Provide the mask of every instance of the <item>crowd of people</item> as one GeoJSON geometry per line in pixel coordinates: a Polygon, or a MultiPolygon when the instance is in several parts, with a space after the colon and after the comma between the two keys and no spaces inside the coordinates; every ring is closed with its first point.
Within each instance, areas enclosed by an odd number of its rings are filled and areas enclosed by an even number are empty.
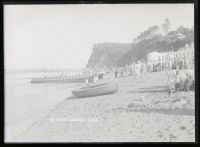
{"type": "Polygon", "coordinates": [[[157,72],[167,70],[185,70],[193,68],[194,64],[192,65],[188,58],[187,58],[183,55],[176,55],[174,59],[172,60],[165,61],[153,62],[146,62],[145,60],[137,61],[137,63],[133,62],[132,64],[124,66],[124,67],[114,67],[115,77],[128,76],[132,76],[136,77],[141,75],[142,73],[151,72],[157,72]]]}
{"type": "MultiPolygon", "coordinates": [[[[134,79],[141,77],[144,74],[152,72],[171,71],[175,71],[174,76],[175,74],[176,80],[176,84],[172,85],[174,86],[176,90],[190,90],[194,89],[194,75],[188,72],[184,73],[181,71],[189,71],[189,70],[194,72],[194,59],[188,58],[190,57],[185,54],[177,54],[172,58],[174,59],[160,60],[156,61],[151,61],[139,60],[130,64],[126,64],[125,66],[115,67],[108,69],[109,68],[105,68],[105,72],[114,74],[114,78],[125,77],[131,76],[134,79]]],[[[96,83],[96,80],[97,82],[99,78],[95,77],[97,78],[93,78],[92,81],[88,80],[86,80],[86,83],[96,83]]]]}
{"type": "Polygon", "coordinates": [[[194,76],[193,78],[192,73],[190,73],[190,70],[186,73],[181,72],[177,70],[176,73],[176,81],[174,87],[175,90],[178,91],[183,91],[194,90],[195,86],[194,76]]]}
{"type": "Polygon", "coordinates": [[[140,75],[147,72],[146,65],[145,61],[144,60],[142,61],[138,61],[137,63],[133,62],[132,64],[128,65],[127,65],[124,67],[116,67],[113,69],[115,76],[115,78],[120,77],[133,76],[135,78],[142,76],[140,75]]]}
{"type": "Polygon", "coordinates": [[[173,60],[166,62],[150,63],[152,62],[145,62],[145,60],[134,62],[132,64],[124,66],[125,67],[116,67],[111,70],[114,72],[115,78],[122,77],[132,76],[133,78],[137,78],[144,74],[151,72],[156,72],[168,70],[169,71],[176,71],[176,75],[175,73],[176,79],[176,83],[174,86],[176,90],[193,90],[194,88],[194,76],[191,75],[193,74],[185,73],[180,72],[183,70],[190,71],[188,70],[193,70],[194,66],[193,68],[194,65],[189,64],[189,61],[183,56],[175,56],[177,57],[173,60]]]}
{"type": "Polygon", "coordinates": [[[188,59],[184,56],[179,55],[181,56],[176,55],[174,59],[166,62],[167,61],[163,62],[153,63],[148,63],[148,67],[151,67],[147,69],[149,69],[149,71],[157,72],[155,71],[162,71],[167,69],[168,70],[183,70],[190,69],[192,65],[191,64],[188,59]]]}

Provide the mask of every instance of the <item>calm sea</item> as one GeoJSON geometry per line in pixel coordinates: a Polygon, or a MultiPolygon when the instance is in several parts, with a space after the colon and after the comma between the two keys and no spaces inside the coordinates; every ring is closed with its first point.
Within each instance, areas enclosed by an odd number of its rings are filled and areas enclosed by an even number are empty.
{"type": "MultiPolygon", "coordinates": [[[[45,83],[31,84],[30,81],[32,77],[37,77],[46,74],[42,72],[23,72],[25,71],[19,72],[5,72],[5,95],[4,99],[5,105],[5,141],[10,141],[16,136],[24,132],[31,124],[45,116],[54,108],[54,106],[71,95],[71,89],[77,86],[80,86],[80,84],[55,83],[45,83]]],[[[56,75],[56,73],[48,73],[48,75],[56,75]]]]}

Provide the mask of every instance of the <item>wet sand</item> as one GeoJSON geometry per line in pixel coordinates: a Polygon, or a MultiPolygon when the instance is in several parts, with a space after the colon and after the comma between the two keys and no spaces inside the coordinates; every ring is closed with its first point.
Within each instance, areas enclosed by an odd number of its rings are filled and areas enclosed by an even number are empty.
{"type": "Polygon", "coordinates": [[[31,84],[29,79],[19,79],[15,76],[12,78],[6,78],[5,89],[5,124],[4,128],[5,132],[5,137],[4,137],[6,142],[12,141],[15,137],[22,133],[28,128],[32,125],[31,124],[35,122],[41,118],[47,115],[57,104],[58,103],[65,99],[65,96],[70,94],[71,92],[70,88],[77,86],[77,84],[50,83],[32,84],[31,84]]]}
{"type": "Polygon", "coordinates": [[[156,73],[148,73],[137,79],[133,79],[132,77],[125,77],[116,79],[118,83],[119,89],[117,93],[110,95],[86,98],[78,98],[71,96],[67,97],[61,102],[47,115],[38,121],[34,123],[24,132],[13,140],[16,142],[195,142],[195,134],[194,91],[182,92],[176,92],[169,95],[166,90],[167,76],[162,72],[158,72],[156,73]]]}

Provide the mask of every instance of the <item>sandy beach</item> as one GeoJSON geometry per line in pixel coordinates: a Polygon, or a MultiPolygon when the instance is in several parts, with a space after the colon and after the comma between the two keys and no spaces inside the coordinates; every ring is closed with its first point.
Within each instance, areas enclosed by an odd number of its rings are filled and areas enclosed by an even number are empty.
{"type": "Polygon", "coordinates": [[[86,98],[78,98],[71,96],[73,95],[68,96],[53,108],[50,113],[34,123],[20,135],[13,140],[15,142],[195,142],[195,125],[194,100],[195,98],[194,91],[183,92],[176,92],[169,95],[166,90],[167,78],[163,72],[156,72],[154,73],[148,73],[137,79],[133,79],[133,77],[125,77],[114,79],[118,82],[119,89],[117,93],[110,95],[86,98]]]}
{"type": "Polygon", "coordinates": [[[70,88],[78,86],[79,84],[48,83],[35,84],[31,84],[30,82],[30,78],[26,78],[26,77],[30,77],[33,73],[28,74],[23,72],[19,74],[13,73],[15,74],[6,74],[5,87],[5,127],[4,125],[5,131],[5,140],[6,142],[10,142],[14,138],[25,131],[31,124],[37,121],[41,118],[45,116],[60,102],[66,98],[65,96],[70,94],[71,92],[70,88]]]}

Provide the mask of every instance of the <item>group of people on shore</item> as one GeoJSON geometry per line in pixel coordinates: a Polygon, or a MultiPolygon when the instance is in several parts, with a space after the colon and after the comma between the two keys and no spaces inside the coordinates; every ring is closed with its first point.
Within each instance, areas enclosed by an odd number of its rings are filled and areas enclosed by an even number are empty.
{"type": "Polygon", "coordinates": [[[119,77],[123,77],[132,76],[135,78],[142,76],[140,75],[147,72],[146,69],[146,64],[144,60],[142,61],[138,61],[137,63],[133,62],[132,64],[128,65],[127,65],[124,67],[117,67],[113,68],[113,71],[115,75],[115,78],[119,77]]]}
{"type": "Polygon", "coordinates": [[[150,72],[154,72],[166,70],[186,70],[191,68],[191,64],[188,59],[184,56],[180,56],[176,55],[177,56],[173,59],[175,60],[166,61],[168,62],[164,61],[166,62],[151,63],[147,63],[148,71],[150,72]]]}
{"type": "Polygon", "coordinates": [[[195,86],[195,83],[193,75],[192,77],[193,74],[191,70],[189,70],[185,73],[178,70],[176,72],[176,80],[174,85],[173,85],[175,90],[178,91],[185,91],[194,90],[195,86]]]}
{"type": "Polygon", "coordinates": [[[135,79],[139,77],[143,74],[151,72],[156,72],[163,71],[167,70],[172,71],[172,70],[176,72],[175,74],[176,78],[176,83],[174,86],[176,90],[186,90],[184,91],[190,90],[194,90],[194,76],[190,73],[189,72],[185,73],[181,72],[182,70],[189,71],[194,71],[194,67],[192,67],[189,63],[184,57],[185,56],[180,56],[176,58],[175,59],[175,60],[167,62],[163,62],[155,63],[145,62],[144,60],[140,61],[137,61],[137,63],[133,62],[132,64],[124,66],[125,67],[116,67],[111,70],[114,72],[115,78],[122,77],[132,76],[135,79]]]}
{"type": "Polygon", "coordinates": [[[176,55],[173,59],[166,61],[160,61],[162,60],[155,62],[142,60],[135,62],[137,63],[133,62],[132,64],[126,65],[122,67],[116,67],[113,69],[115,74],[115,77],[128,76],[132,76],[137,77],[141,75],[142,73],[151,72],[156,72],[168,70],[185,70],[193,68],[194,64],[194,59],[189,59],[187,56],[183,55],[179,54],[181,55],[176,55]]]}

